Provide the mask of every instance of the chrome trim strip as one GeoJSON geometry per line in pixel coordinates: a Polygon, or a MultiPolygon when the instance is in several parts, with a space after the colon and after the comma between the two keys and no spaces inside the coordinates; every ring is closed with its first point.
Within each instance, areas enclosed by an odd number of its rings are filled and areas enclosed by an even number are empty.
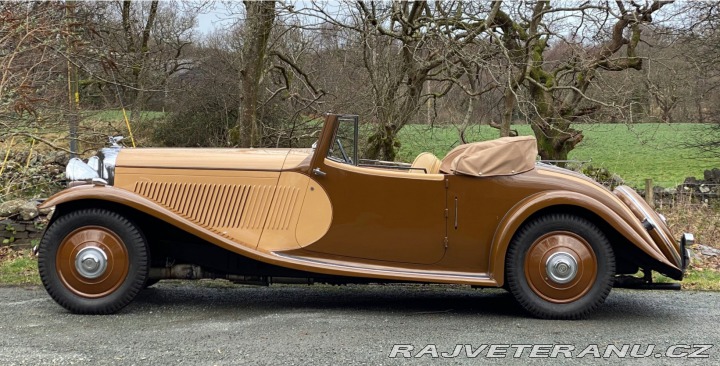
{"type": "MultiPolygon", "coordinates": [[[[380,274],[389,275],[395,274],[400,275],[414,275],[425,276],[448,277],[448,279],[466,278],[466,279],[475,281],[482,280],[493,281],[490,276],[486,274],[478,275],[467,274],[430,272],[407,270],[390,270],[362,267],[363,266],[342,265],[312,258],[299,257],[286,254],[273,252],[274,255],[285,259],[316,264],[322,264],[323,266],[332,267],[338,269],[359,270],[367,272],[372,272],[380,274]]],[[[419,277],[417,281],[422,282],[425,280],[419,277]]]]}
{"type": "Polygon", "coordinates": [[[229,171],[241,171],[264,172],[281,172],[286,171],[291,169],[284,170],[282,169],[266,169],[244,168],[225,168],[209,167],[187,166],[154,166],[132,165],[128,164],[126,165],[116,165],[116,168],[129,168],[152,169],[158,169],[181,170],[206,170],[229,171]]]}

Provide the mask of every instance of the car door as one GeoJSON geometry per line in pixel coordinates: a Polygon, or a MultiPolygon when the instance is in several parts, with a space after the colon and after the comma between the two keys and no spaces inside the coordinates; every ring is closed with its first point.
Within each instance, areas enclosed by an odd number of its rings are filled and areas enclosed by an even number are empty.
{"type": "Polygon", "coordinates": [[[332,207],[332,224],[325,236],[320,240],[308,246],[305,250],[340,256],[382,261],[427,264],[436,263],[442,259],[446,246],[446,199],[444,175],[417,173],[399,170],[356,166],[357,155],[348,143],[344,148],[340,139],[333,136],[332,144],[327,141],[319,146],[316,154],[323,154],[322,158],[313,160],[313,179],[319,183],[329,196],[332,207]]]}
{"type": "Polygon", "coordinates": [[[327,159],[321,169],[325,175],[315,179],[326,191],[332,205],[333,217],[331,227],[322,239],[306,248],[308,250],[330,254],[358,258],[385,261],[428,264],[438,262],[444,256],[446,235],[445,198],[445,187],[442,175],[435,174],[430,178],[407,172],[384,171],[343,164],[327,159]]]}

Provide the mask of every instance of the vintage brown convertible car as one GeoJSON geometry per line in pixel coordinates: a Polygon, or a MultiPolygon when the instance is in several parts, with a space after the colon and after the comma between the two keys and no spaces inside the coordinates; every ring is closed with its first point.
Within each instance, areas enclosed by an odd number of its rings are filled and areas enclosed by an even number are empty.
{"type": "Polygon", "coordinates": [[[429,153],[420,154],[412,164],[362,160],[358,158],[359,125],[357,116],[328,115],[313,149],[121,149],[118,145],[104,149],[86,163],[73,159],[66,170],[71,187],[43,202],[43,207],[57,207],[38,248],[39,270],[44,286],[55,301],[72,312],[94,314],[114,313],[126,305],[144,288],[162,279],[222,278],[246,284],[299,283],[370,283],[405,282],[459,284],[506,288],[526,310],[538,317],[572,319],[584,316],[601,305],[620,275],[656,271],[680,281],[688,262],[686,248],[693,241],[690,233],[675,241],[664,220],[631,189],[622,185],[612,192],[578,173],[537,162],[537,147],[533,137],[507,138],[458,146],[441,160],[429,153]]]}

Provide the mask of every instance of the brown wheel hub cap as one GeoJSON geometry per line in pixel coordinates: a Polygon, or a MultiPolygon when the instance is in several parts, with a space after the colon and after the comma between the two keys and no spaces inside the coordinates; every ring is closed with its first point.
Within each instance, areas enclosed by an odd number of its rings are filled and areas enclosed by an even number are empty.
{"type": "Polygon", "coordinates": [[[77,295],[89,298],[98,298],[109,294],[116,290],[124,281],[129,271],[129,262],[127,248],[118,235],[106,228],[95,226],[85,226],[77,229],[66,236],[59,246],[56,261],[56,268],[58,275],[64,286],[77,295]]]}
{"type": "Polygon", "coordinates": [[[537,239],[529,248],[524,262],[525,276],[528,284],[534,293],[546,301],[557,303],[568,303],[579,299],[591,289],[597,276],[597,261],[594,251],[588,242],[576,234],[568,232],[551,232],[537,239]]]}

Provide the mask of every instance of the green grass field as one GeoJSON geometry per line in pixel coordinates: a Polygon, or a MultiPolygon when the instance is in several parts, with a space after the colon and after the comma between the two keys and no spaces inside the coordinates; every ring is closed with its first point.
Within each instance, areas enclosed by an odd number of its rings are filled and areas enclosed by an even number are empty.
{"type": "MultiPolygon", "coordinates": [[[[686,177],[694,176],[702,180],[704,169],[720,168],[720,159],[703,156],[699,151],[685,146],[686,143],[694,141],[696,136],[703,133],[703,126],[696,124],[667,124],[650,123],[633,125],[613,124],[575,125],[584,132],[585,138],[577,148],[570,153],[569,159],[574,160],[586,161],[596,167],[603,167],[619,175],[631,186],[642,187],[646,178],[652,178],[657,186],[673,187],[683,182],[686,177]]],[[[458,131],[453,127],[439,127],[431,128],[425,125],[410,125],[401,130],[400,137],[402,143],[397,160],[411,162],[416,155],[423,151],[429,151],[440,157],[444,156],[450,149],[460,143],[458,131]]],[[[466,132],[466,138],[470,141],[479,141],[497,138],[497,130],[487,126],[474,126],[466,132]]],[[[512,127],[518,130],[520,135],[533,135],[529,125],[521,125],[512,127]]]]}

